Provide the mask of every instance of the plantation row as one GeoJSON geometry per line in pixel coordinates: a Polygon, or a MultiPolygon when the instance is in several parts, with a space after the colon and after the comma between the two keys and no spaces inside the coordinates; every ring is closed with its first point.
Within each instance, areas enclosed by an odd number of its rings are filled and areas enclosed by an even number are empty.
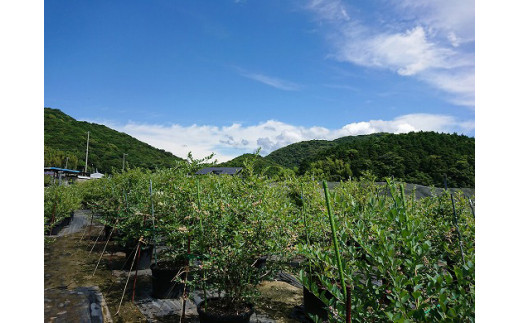
{"type": "Polygon", "coordinates": [[[189,285],[190,289],[204,291],[205,299],[200,308],[208,313],[218,306],[233,311],[254,304],[258,282],[274,277],[281,269],[296,274],[304,286],[304,299],[324,302],[315,310],[306,308],[313,319],[344,323],[350,316],[353,322],[405,321],[474,321],[475,287],[475,237],[473,209],[462,194],[452,196],[447,192],[439,196],[417,200],[404,194],[402,186],[389,180],[386,187],[377,186],[369,175],[358,181],[341,182],[330,194],[324,194],[324,186],[307,178],[290,178],[277,182],[245,172],[243,177],[219,176],[192,176],[194,165],[151,171],[134,169],[110,177],[66,187],[50,187],[45,189],[45,206],[46,232],[76,209],[83,206],[92,209],[106,227],[106,237],[131,250],[161,246],[159,254],[154,247],[153,260],[156,265],[167,261],[185,266],[191,278],[181,275],[176,280],[189,285]],[[296,259],[304,259],[297,270],[294,265],[296,259]],[[218,301],[208,295],[220,294],[218,301]]]}

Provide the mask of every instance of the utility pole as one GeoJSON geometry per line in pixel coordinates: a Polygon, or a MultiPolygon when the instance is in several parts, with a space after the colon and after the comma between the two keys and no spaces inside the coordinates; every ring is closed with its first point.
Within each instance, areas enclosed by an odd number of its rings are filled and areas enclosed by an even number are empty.
{"type": "Polygon", "coordinates": [[[84,171],[85,173],[87,172],[88,158],[88,154],[89,138],[89,130],[87,133],[87,141],[86,156],[85,167],[84,171]]]}
{"type": "Polygon", "coordinates": [[[65,168],[66,170],[67,168],[69,157],[66,157],[66,161],[65,168]]]}
{"type": "Polygon", "coordinates": [[[125,153],[123,153],[123,162],[122,171],[124,171],[125,165],[125,155],[129,155],[125,153]]]}

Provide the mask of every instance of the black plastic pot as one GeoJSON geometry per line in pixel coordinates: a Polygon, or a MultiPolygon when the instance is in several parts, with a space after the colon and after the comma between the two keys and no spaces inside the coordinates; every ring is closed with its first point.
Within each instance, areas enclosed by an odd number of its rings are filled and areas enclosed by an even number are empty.
{"type": "Polygon", "coordinates": [[[150,268],[152,258],[153,254],[153,245],[141,245],[141,249],[137,256],[135,256],[136,248],[136,246],[129,248],[125,248],[126,260],[125,264],[123,268],[127,270],[134,270],[139,269],[137,270],[142,270],[150,268]],[[134,265],[132,267],[132,263],[135,255],[134,265]]]}
{"type": "Polygon", "coordinates": [[[74,214],[72,211],[69,216],[64,219],[63,220],[63,226],[69,225],[72,220],[72,219],[74,215],[74,214]]]}
{"type": "Polygon", "coordinates": [[[113,233],[112,230],[114,229],[113,227],[109,225],[105,225],[103,231],[103,238],[102,236],[103,241],[104,241],[108,240],[109,237],[112,239],[116,237],[117,236],[117,232],[115,229],[113,233]],[[112,231],[112,236],[110,236],[110,235],[112,231]]]}
{"type": "Polygon", "coordinates": [[[269,257],[265,256],[261,256],[255,261],[254,266],[259,269],[264,268],[266,266],[267,258],[269,257]]]}
{"type": "Polygon", "coordinates": [[[185,265],[181,262],[163,261],[164,262],[159,262],[150,266],[152,273],[152,296],[155,298],[160,299],[177,298],[181,296],[184,290],[185,284],[178,282],[172,280],[178,273],[183,271],[185,265]]]}
{"type": "Polygon", "coordinates": [[[49,233],[47,234],[52,235],[56,235],[61,231],[62,227],[61,223],[58,223],[56,224],[51,228],[49,233]]]}
{"type": "Polygon", "coordinates": [[[197,307],[197,311],[199,315],[199,321],[202,323],[248,323],[254,311],[252,304],[247,304],[248,310],[245,312],[237,314],[233,313],[231,314],[213,313],[211,310],[211,304],[219,300],[219,298],[209,298],[206,302],[209,308],[207,312],[202,309],[204,302],[199,303],[197,307]]]}
{"type": "Polygon", "coordinates": [[[50,230],[45,233],[48,235],[56,235],[64,228],[65,224],[64,225],[65,219],[60,220],[62,221],[56,222],[55,222],[53,226],[50,230]]]}
{"type": "MultiPolygon", "coordinates": [[[[325,320],[329,317],[327,312],[325,303],[318,297],[305,287],[303,289],[303,299],[304,303],[303,304],[305,313],[315,315],[319,317],[320,319],[325,320]]],[[[330,299],[334,296],[323,288],[319,288],[318,290],[320,294],[325,290],[325,297],[330,299]]]]}

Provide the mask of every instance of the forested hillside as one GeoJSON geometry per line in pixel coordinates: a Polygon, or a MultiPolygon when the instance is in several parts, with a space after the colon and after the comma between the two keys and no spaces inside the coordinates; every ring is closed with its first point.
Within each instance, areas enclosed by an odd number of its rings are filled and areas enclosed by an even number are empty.
{"type": "Polygon", "coordinates": [[[155,148],[128,135],[114,130],[102,125],[76,120],[57,109],[44,108],[44,143],[45,147],[44,166],[67,167],[73,169],[83,170],[85,165],[85,153],[87,141],[87,132],[90,131],[88,162],[88,171],[93,172],[96,168],[101,172],[111,172],[112,168],[121,169],[123,164],[123,154],[125,154],[125,165],[132,167],[141,167],[151,169],[158,167],[168,167],[176,160],[182,159],[164,150],[155,148]]]}
{"type": "Polygon", "coordinates": [[[276,150],[270,153],[266,158],[271,160],[283,166],[290,168],[299,167],[304,160],[308,159],[329,148],[333,148],[340,144],[345,144],[350,142],[368,140],[373,140],[373,138],[383,135],[381,132],[376,134],[353,136],[346,136],[331,141],[325,140],[313,140],[300,142],[289,145],[276,150]]]}
{"type": "Polygon", "coordinates": [[[380,134],[345,137],[337,139],[326,144],[320,141],[321,149],[311,142],[299,143],[288,146],[272,153],[265,158],[270,159],[274,155],[279,160],[283,160],[284,156],[291,156],[295,160],[294,156],[302,156],[297,166],[299,174],[312,174],[316,177],[336,181],[360,176],[368,170],[380,180],[387,176],[392,176],[406,182],[427,185],[443,186],[443,174],[447,174],[449,187],[475,187],[475,139],[467,136],[454,134],[444,134],[432,132],[413,132],[405,134],[380,134]]]}
{"type": "Polygon", "coordinates": [[[304,160],[317,153],[328,148],[332,148],[336,145],[333,141],[321,140],[310,140],[291,144],[287,146],[276,150],[270,153],[265,159],[271,160],[276,163],[289,168],[298,167],[304,160]]]}

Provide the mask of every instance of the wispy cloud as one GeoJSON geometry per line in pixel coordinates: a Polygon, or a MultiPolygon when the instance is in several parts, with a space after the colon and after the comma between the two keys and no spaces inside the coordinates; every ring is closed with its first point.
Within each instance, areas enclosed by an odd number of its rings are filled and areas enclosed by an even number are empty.
{"type": "Polygon", "coordinates": [[[341,62],[347,62],[366,67],[390,70],[402,76],[417,78],[449,94],[449,100],[457,104],[474,106],[474,58],[474,7],[473,0],[449,1],[445,0],[437,1],[414,0],[398,1],[385,2],[381,2],[381,6],[385,5],[385,16],[377,20],[371,15],[361,17],[350,14],[348,19],[334,12],[345,10],[342,2],[338,0],[322,0],[309,2],[307,9],[328,23],[324,29],[325,35],[332,47],[332,52],[329,57],[341,62]]]}
{"type": "Polygon", "coordinates": [[[414,131],[421,131],[454,132],[470,134],[474,131],[474,120],[456,120],[453,116],[429,114],[409,114],[397,117],[391,120],[374,120],[349,123],[338,129],[331,129],[318,126],[306,127],[293,125],[274,120],[261,122],[255,125],[247,126],[237,123],[221,127],[206,125],[198,125],[184,126],[176,124],[167,126],[163,125],[132,122],[122,125],[118,125],[108,122],[102,122],[112,128],[126,133],[155,147],[169,151],[178,156],[185,158],[190,151],[197,158],[207,156],[214,152],[218,161],[226,161],[244,153],[252,152],[261,147],[261,153],[265,155],[277,149],[293,143],[307,140],[318,139],[332,140],[343,136],[367,134],[380,132],[397,133],[404,133],[414,131]]]}
{"type": "Polygon", "coordinates": [[[302,86],[298,84],[288,81],[273,77],[258,73],[251,73],[243,70],[239,70],[239,73],[243,76],[250,79],[278,89],[286,91],[297,91],[301,90],[302,86]]]}
{"type": "Polygon", "coordinates": [[[307,9],[312,10],[318,13],[320,19],[324,20],[335,21],[347,20],[350,19],[345,6],[341,0],[310,0],[307,6],[307,9]]]}

